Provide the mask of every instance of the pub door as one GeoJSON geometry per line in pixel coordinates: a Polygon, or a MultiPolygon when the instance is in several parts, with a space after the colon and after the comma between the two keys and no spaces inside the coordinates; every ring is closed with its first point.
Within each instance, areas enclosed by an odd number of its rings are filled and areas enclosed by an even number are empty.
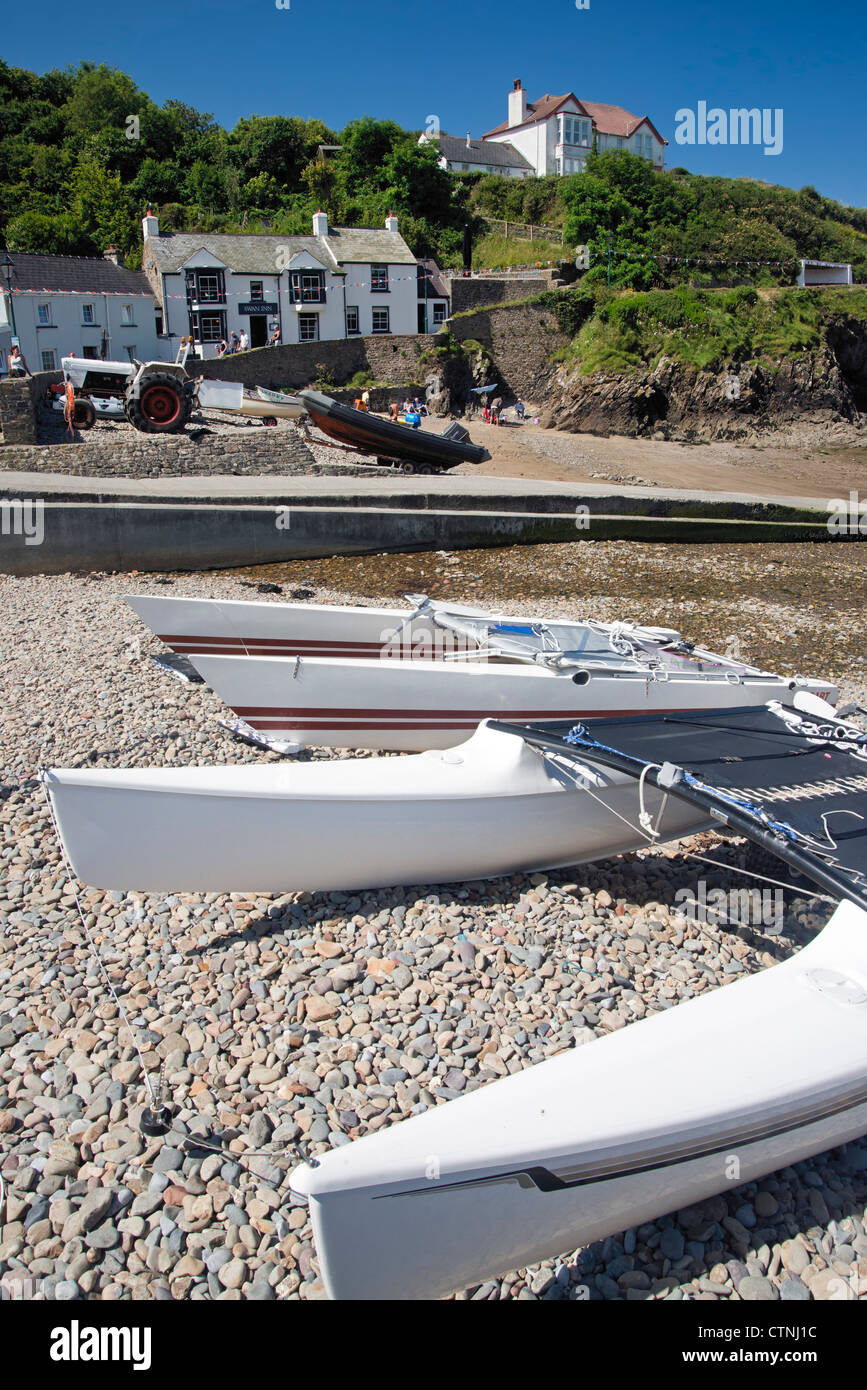
{"type": "Polygon", "coordinates": [[[250,328],[250,344],[251,348],[263,347],[267,344],[267,315],[251,315],[249,320],[250,328]]]}

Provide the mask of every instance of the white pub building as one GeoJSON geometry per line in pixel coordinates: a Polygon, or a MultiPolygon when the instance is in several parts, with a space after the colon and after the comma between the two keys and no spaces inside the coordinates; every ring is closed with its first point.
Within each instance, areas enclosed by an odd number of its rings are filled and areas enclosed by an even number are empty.
{"type": "MultiPolygon", "coordinates": [[[[381,334],[414,334],[424,330],[419,305],[421,272],[412,252],[399,234],[397,217],[388,216],[382,229],[329,227],[326,213],[315,213],[311,236],[248,234],[160,234],[157,217],[149,210],[143,221],[143,269],[156,298],[162,358],[174,357],[182,337],[191,337],[204,358],[216,357],[219,343],[246,331],[251,349],[267,345],[276,328],[281,345],[381,334]]],[[[435,306],[427,305],[429,323],[433,322],[435,306]]],[[[436,319],[442,323],[447,311],[437,310],[436,319]]]]}

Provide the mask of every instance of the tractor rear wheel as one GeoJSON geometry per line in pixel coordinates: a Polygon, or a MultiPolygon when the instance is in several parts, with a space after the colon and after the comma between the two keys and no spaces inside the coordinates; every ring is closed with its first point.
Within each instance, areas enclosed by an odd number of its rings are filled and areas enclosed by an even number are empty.
{"type": "Polygon", "coordinates": [[[142,380],[138,397],[128,398],[125,404],[127,417],[136,429],[148,433],[167,433],[180,432],[185,428],[192,412],[192,398],[185,390],[182,382],[170,373],[150,373],[142,380]]]}

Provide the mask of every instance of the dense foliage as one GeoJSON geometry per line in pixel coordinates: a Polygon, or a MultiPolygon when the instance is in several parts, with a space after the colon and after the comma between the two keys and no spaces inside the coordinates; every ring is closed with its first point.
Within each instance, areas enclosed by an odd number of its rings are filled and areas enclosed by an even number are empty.
{"type": "Polygon", "coordinates": [[[867,281],[867,210],[848,208],[819,194],[810,186],[797,191],[752,180],[698,176],[677,168],[662,174],[646,161],[625,151],[607,151],[589,158],[585,172],[563,177],[522,181],[467,175],[474,210],[492,217],[564,227],[564,247],[589,246],[593,265],[585,279],[608,282],[610,246],[610,283],[646,289],[687,280],[697,285],[739,279],[771,284],[791,282],[800,258],[853,262],[856,281],[867,281]],[[747,264],[751,262],[784,262],[780,267],[747,264]]]}
{"type": "Polygon", "coordinates": [[[469,222],[476,238],[473,264],[480,267],[573,257],[575,245],[588,244],[594,260],[583,280],[646,290],[679,283],[790,283],[798,257],[853,261],[857,280],[867,280],[867,211],[846,208],[806,187],[798,192],[749,180],[699,177],[677,169],[661,175],[647,161],[618,150],[591,156],[584,174],[523,180],[446,172],[438,167],[436,146],[417,144],[418,133],[364,116],[337,133],[315,118],[250,115],[228,132],[208,115],[174,99],[157,106],[124,72],[92,63],[39,75],[0,62],[0,236],[12,250],[97,255],[113,242],[134,266],[140,255],[140,218],[148,201],[158,207],[163,230],[309,232],[312,212],[322,205],[334,225],[380,225],[392,209],[416,255],[434,255],[442,266],[459,265],[464,224],[469,222]],[[564,247],[485,236],[485,217],[564,228],[564,247]],[[779,267],[735,265],[737,261],[786,263],[779,267]],[[320,158],[320,146],[341,148],[320,158]],[[696,263],[716,258],[718,266],[696,263]]]}
{"type": "Polygon", "coordinates": [[[399,214],[401,231],[417,255],[434,255],[444,264],[458,264],[467,209],[467,190],[438,166],[436,152],[393,123],[361,118],[337,134],[321,121],[282,116],[249,116],[227,132],[208,115],[171,99],[158,107],[128,76],[112,68],[85,63],[73,71],[35,74],[0,63],[0,232],[11,250],[96,255],[113,242],[132,265],[139,264],[142,212],[149,201],[159,209],[162,230],[310,232],[312,212],[322,205],[333,225],[381,225],[390,210],[399,214]],[[319,159],[319,147],[340,144],[338,153],[319,159]]]}
{"type": "Polygon", "coordinates": [[[829,322],[867,323],[867,292],[862,289],[757,289],[751,286],[711,291],[684,286],[671,289],[633,292],[588,283],[587,276],[581,285],[561,293],[542,296],[540,302],[553,311],[562,330],[572,338],[570,346],[556,355],[586,374],[654,367],[665,357],[696,368],[716,370],[747,361],[777,362],[783,357],[821,348],[829,322]]]}

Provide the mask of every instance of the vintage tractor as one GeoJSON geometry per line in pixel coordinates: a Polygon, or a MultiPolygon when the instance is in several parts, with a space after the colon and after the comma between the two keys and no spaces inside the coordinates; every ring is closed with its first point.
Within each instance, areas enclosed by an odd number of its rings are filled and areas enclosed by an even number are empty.
{"type": "Polygon", "coordinates": [[[73,423],[86,428],[93,424],[97,414],[119,414],[121,405],[123,414],[136,429],[148,433],[173,433],[183,431],[191,415],[196,395],[195,383],[191,380],[180,356],[175,363],[156,362],[136,363],[73,357],[62,358],[65,395],[71,385],[74,392],[73,423]]]}
{"type": "Polygon", "coordinates": [[[70,356],[62,359],[64,383],[48,388],[46,404],[63,411],[73,425],[88,429],[99,416],[126,418],[136,429],[146,433],[178,433],[184,430],[195,407],[260,418],[264,425],[276,426],[278,418],[298,420],[305,411],[297,397],[259,387],[248,389],[241,383],[190,378],[186,366],[189,346],[182,346],[175,362],[119,362],[70,356]]]}

